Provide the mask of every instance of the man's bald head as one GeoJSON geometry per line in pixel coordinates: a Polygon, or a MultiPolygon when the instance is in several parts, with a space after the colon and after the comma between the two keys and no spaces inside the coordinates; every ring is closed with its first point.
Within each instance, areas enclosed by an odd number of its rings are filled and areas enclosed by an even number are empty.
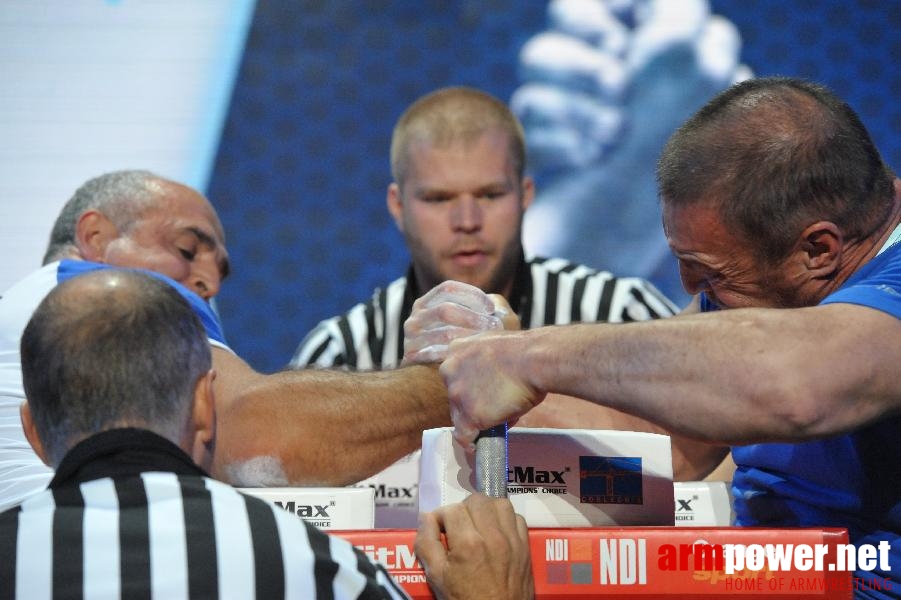
{"type": "Polygon", "coordinates": [[[154,431],[178,443],[189,419],[196,383],[211,367],[210,349],[202,326],[188,303],[168,284],[143,272],[117,269],[105,269],[78,276],[59,285],[42,302],[27,325],[21,341],[23,382],[32,418],[49,462],[55,466],[75,443],[97,432],[120,427],[140,427],[154,431]]]}

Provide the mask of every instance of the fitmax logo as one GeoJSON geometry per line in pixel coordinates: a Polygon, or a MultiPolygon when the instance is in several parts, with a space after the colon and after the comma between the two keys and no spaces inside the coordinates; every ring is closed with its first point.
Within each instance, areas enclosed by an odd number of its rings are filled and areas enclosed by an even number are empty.
{"type": "Polygon", "coordinates": [[[695,495],[690,498],[675,498],[675,521],[695,521],[694,509],[691,504],[691,503],[697,500],[699,496],[695,495]]]}
{"type": "Polygon", "coordinates": [[[412,499],[413,495],[414,487],[399,487],[387,486],[383,484],[376,485],[374,484],[369,484],[369,487],[374,489],[376,498],[407,498],[412,499]]]}
{"type": "Polygon", "coordinates": [[[507,476],[508,483],[519,484],[544,484],[565,486],[564,473],[568,470],[566,469],[560,471],[552,470],[544,470],[536,469],[531,466],[523,467],[515,465],[512,469],[508,469],[507,476]]]}
{"type": "Polygon", "coordinates": [[[280,501],[275,501],[275,504],[281,508],[302,518],[309,519],[330,519],[328,512],[329,505],[309,505],[297,504],[293,501],[282,502],[280,501]]]}
{"type": "Polygon", "coordinates": [[[692,498],[688,499],[676,499],[676,512],[693,512],[693,508],[691,506],[691,501],[697,500],[697,495],[692,498]]]}

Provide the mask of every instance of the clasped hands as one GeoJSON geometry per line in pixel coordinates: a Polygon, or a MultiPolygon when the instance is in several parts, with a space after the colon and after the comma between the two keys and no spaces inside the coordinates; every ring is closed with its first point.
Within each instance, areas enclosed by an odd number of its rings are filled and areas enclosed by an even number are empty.
{"type": "Polygon", "coordinates": [[[545,395],[529,383],[522,353],[528,347],[519,326],[519,319],[502,296],[485,293],[473,286],[455,281],[444,281],[415,302],[410,316],[405,323],[404,364],[440,364],[439,371],[447,386],[455,439],[469,452],[474,451],[474,442],[479,431],[506,421],[511,427],[517,418],[539,403],[545,395]]]}

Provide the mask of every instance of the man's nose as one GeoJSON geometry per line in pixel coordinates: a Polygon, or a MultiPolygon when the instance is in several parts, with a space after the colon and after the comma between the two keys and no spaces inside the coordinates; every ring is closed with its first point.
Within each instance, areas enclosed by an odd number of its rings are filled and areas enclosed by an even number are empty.
{"type": "Polygon", "coordinates": [[[204,270],[196,269],[192,272],[189,286],[193,291],[206,300],[209,300],[217,295],[220,289],[221,279],[217,274],[204,272],[204,270]]]}
{"type": "Polygon", "coordinates": [[[680,268],[680,276],[683,288],[688,294],[693,296],[703,292],[709,291],[710,287],[707,279],[690,273],[686,269],[680,268]]]}
{"type": "Polygon", "coordinates": [[[470,232],[476,231],[481,228],[482,220],[482,210],[476,197],[466,194],[455,201],[452,211],[452,225],[455,230],[470,232]]]}

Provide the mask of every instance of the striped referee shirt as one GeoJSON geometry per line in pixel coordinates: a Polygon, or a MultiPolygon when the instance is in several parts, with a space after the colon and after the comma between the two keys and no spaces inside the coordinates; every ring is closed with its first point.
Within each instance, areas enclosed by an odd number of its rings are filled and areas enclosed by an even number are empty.
{"type": "MultiPolygon", "coordinates": [[[[534,258],[527,261],[523,257],[517,270],[509,303],[520,319],[523,329],[539,326],[580,322],[629,322],[671,316],[677,312],[677,307],[648,281],[634,277],[617,277],[607,271],[599,271],[558,258],[534,258]]],[[[295,368],[310,366],[343,366],[363,370],[396,367],[403,358],[403,326],[419,293],[411,266],[406,276],[376,290],[368,302],[358,304],[346,313],[320,322],[300,343],[289,365],[295,368]]]]}
{"type": "Polygon", "coordinates": [[[208,478],[176,445],[146,430],[122,429],[100,433],[80,443],[66,455],[48,489],[35,495],[17,507],[0,514],[0,597],[33,600],[71,598],[216,598],[263,599],[286,598],[407,598],[387,573],[344,540],[327,535],[294,516],[262,500],[241,494],[227,485],[208,478]]]}

